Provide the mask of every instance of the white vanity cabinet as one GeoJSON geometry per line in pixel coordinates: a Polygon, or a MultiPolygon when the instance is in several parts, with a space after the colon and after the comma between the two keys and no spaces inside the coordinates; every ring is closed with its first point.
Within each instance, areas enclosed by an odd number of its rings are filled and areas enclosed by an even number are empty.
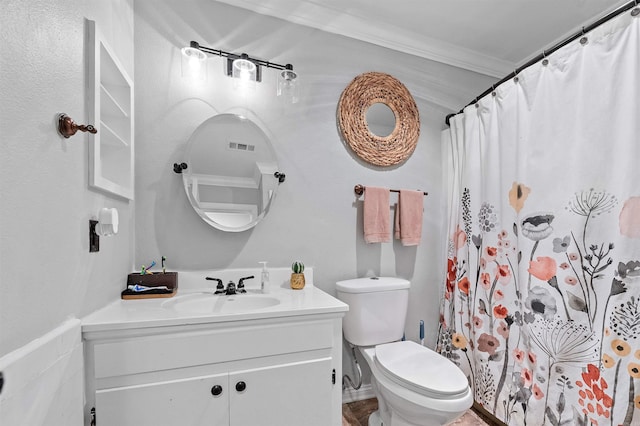
{"type": "Polygon", "coordinates": [[[176,380],[98,390],[96,394],[96,424],[104,425],[211,425],[216,426],[229,424],[228,392],[220,390],[221,394],[215,396],[211,393],[217,393],[214,389],[227,389],[228,374],[197,377],[181,380],[176,380]]]}
{"type": "Polygon", "coordinates": [[[87,426],[90,422],[89,410],[95,406],[96,426],[316,426],[341,425],[341,313],[193,324],[84,332],[87,387],[87,426]]]}

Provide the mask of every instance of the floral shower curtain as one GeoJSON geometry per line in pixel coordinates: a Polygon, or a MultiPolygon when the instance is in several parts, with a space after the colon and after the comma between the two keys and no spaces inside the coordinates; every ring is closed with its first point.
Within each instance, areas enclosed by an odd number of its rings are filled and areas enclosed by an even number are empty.
{"type": "Polygon", "coordinates": [[[450,130],[445,134],[449,177],[448,270],[443,292],[438,350],[462,368],[469,378],[477,403],[507,425],[640,425],[640,19],[626,12],[525,70],[452,119],[450,130]]]}

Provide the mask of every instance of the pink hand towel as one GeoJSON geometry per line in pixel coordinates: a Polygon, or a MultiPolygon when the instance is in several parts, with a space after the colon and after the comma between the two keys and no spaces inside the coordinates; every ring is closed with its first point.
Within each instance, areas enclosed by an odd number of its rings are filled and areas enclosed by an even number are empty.
{"type": "Polygon", "coordinates": [[[397,240],[399,238],[404,246],[411,246],[418,245],[421,239],[423,216],[423,203],[424,195],[422,191],[400,190],[399,200],[396,208],[395,231],[394,233],[397,240]]]}
{"type": "Polygon", "coordinates": [[[389,205],[390,193],[389,189],[376,187],[367,186],[365,189],[364,210],[364,238],[367,243],[372,243],[389,242],[391,239],[390,216],[390,209],[389,205]]]}

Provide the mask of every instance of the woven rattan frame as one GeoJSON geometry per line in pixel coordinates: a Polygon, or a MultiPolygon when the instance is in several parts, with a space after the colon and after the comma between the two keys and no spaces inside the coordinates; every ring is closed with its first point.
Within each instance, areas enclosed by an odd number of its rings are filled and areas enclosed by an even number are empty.
{"type": "Polygon", "coordinates": [[[338,119],[343,138],[360,158],[369,163],[379,166],[391,166],[403,162],[413,153],[419,137],[420,125],[418,108],[411,94],[401,82],[388,74],[376,72],[368,72],[358,76],[346,87],[341,96],[338,109],[338,119]],[[366,120],[366,112],[374,103],[382,103],[388,106],[393,112],[396,118],[395,128],[388,136],[382,137],[375,135],[369,130],[366,120]]]}

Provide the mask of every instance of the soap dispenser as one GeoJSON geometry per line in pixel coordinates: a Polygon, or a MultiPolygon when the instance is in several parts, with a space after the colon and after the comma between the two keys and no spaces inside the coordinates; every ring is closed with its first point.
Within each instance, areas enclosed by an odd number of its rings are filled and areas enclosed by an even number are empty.
{"type": "Polygon", "coordinates": [[[267,261],[261,261],[260,264],[262,264],[261,281],[261,289],[262,293],[269,293],[270,289],[270,283],[269,272],[267,268],[267,261]]]}

